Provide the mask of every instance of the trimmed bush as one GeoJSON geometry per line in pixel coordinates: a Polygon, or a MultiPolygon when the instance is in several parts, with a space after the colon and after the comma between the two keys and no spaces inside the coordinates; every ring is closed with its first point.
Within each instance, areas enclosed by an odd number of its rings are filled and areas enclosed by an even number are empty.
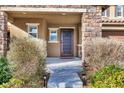
{"type": "Polygon", "coordinates": [[[10,81],[6,83],[3,83],[1,86],[0,84],[0,88],[19,88],[23,87],[24,83],[22,80],[12,78],[11,80],[10,78],[10,81]]]}
{"type": "Polygon", "coordinates": [[[0,84],[8,82],[11,77],[11,75],[10,71],[8,67],[8,62],[6,58],[5,57],[1,57],[0,60],[0,84]]]}
{"type": "Polygon", "coordinates": [[[117,65],[124,66],[124,42],[122,42],[110,39],[100,38],[96,38],[92,39],[92,40],[88,42],[86,40],[85,55],[85,60],[88,65],[91,72],[92,73],[93,73],[101,69],[107,65],[117,65]]]}
{"type": "Polygon", "coordinates": [[[8,53],[7,58],[8,58],[10,63],[10,67],[13,77],[18,79],[23,80],[27,82],[31,82],[30,81],[33,76],[40,76],[41,79],[44,72],[44,64],[45,66],[44,61],[45,59],[47,54],[46,53],[46,42],[43,40],[33,38],[29,38],[19,39],[15,38],[13,39],[12,40],[10,46],[10,51],[8,53]]]}
{"type": "Polygon", "coordinates": [[[105,67],[104,68],[97,72],[92,76],[92,81],[91,79],[92,82],[91,83],[93,87],[100,88],[124,88],[124,69],[121,68],[114,65],[110,65],[105,67]]]}

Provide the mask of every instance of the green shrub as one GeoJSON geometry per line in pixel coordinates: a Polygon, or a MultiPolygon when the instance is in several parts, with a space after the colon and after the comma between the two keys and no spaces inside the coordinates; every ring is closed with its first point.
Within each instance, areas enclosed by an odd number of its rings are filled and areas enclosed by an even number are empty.
{"type": "Polygon", "coordinates": [[[100,88],[123,88],[124,86],[124,69],[121,68],[114,65],[111,65],[107,66],[97,72],[92,76],[91,83],[93,87],[100,88]]]}
{"type": "Polygon", "coordinates": [[[32,77],[31,76],[30,80],[28,80],[24,82],[24,86],[22,87],[31,88],[39,88],[43,87],[43,79],[38,75],[36,75],[32,77]]]}
{"type": "Polygon", "coordinates": [[[6,83],[3,83],[1,86],[0,84],[0,88],[19,88],[23,87],[24,83],[22,80],[12,78],[11,80],[10,78],[10,81],[6,83]]]}
{"type": "Polygon", "coordinates": [[[1,57],[0,60],[0,84],[8,82],[11,77],[11,75],[10,71],[8,67],[8,62],[6,58],[5,57],[1,57]]]}
{"type": "Polygon", "coordinates": [[[42,74],[44,73],[44,61],[46,57],[46,42],[43,40],[33,38],[29,38],[19,39],[15,38],[13,39],[12,40],[12,41],[10,45],[10,51],[8,53],[7,58],[9,59],[10,67],[13,77],[19,79],[26,81],[30,81],[32,77],[38,75],[42,78],[42,74]]]}
{"type": "Polygon", "coordinates": [[[92,40],[88,42],[87,40],[85,43],[86,44],[85,51],[85,60],[86,62],[89,66],[91,73],[95,73],[97,71],[101,69],[107,65],[119,65],[124,67],[124,42],[122,42],[110,39],[104,38],[96,38],[92,39],[92,40]]]}

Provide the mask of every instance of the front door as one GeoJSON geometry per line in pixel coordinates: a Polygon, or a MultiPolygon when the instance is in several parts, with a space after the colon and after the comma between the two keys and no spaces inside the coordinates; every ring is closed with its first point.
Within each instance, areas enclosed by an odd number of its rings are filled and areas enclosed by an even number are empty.
{"type": "Polygon", "coordinates": [[[72,57],[73,55],[73,29],[61,29],[61,57],[72,57]]]}

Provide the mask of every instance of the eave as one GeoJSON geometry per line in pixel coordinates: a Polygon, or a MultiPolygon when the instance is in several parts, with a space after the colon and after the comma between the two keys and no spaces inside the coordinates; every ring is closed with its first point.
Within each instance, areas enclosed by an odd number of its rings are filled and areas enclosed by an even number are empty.
{"type": "Polygon", "coordinates": [[[86,12],[86,9],[84,8],[42,8],[28,7],[29,8],[25,7],[1,7],[0,11],[1,9],[1,11],[12,12],[10,11],[22,12],[74,12],[72,13],[76,12],[78,13],[82,12],[86,12]]]}

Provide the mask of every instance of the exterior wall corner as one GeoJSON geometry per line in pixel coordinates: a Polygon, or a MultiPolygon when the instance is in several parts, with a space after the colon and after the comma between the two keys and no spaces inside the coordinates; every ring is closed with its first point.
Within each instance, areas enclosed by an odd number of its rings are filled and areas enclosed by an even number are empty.
{"type": "Polygon", "coordinates": [[[7,25],[7,18],[8,18],[6,13],[1,11],[0,12],[0,56],[5,56],[7,53],[7,28],[8,30],[7,25]]]}
{"type": "Polygon", "coordinates": [[[84,52],[85,54],[84,49],[85,51],[84,47],[85,49],[85,42],[87,42],[91,40],[93,39],[91,38],[100,37],[102,36],[102,17],[101,13],[102,11],[102,7],[100,6],[96,6],[95,10],[92,12],[90,12],[82,13],[82,17],[81,21],[82,27],[82,58],[83,60],[85,56],[84,52]]]}

